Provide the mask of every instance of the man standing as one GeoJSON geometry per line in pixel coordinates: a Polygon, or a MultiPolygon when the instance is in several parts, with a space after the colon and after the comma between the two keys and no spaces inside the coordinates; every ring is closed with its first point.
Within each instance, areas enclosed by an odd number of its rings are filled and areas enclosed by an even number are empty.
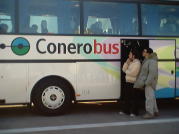
{"type": "Polygon", "coordinates": [[[148,119],[154,118],[154,117],[159,115],[159,111],[157,105],[155,96],[155,92],[154,92],[156,88],[158,77],[158,69],[157,54],[152,52],[154,51],[150,48],[145,48],[147,49],[144,49],[142,54],[144,57],[145,58],[142,64],[141,70],[137,79],[134,85],[134,88],[145,88],[145,96],[146,100],[145,103],[146,113],[143,117],[143,118],[148,119]]]}

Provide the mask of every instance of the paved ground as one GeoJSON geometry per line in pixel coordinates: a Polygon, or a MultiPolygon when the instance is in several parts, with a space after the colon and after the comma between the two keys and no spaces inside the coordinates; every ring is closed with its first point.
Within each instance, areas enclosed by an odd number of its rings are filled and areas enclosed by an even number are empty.
{"type": "Polygon", "coordinates": [[[118,114],[118,106],[116,103],[104,104],[77,104],[73,105],[71,112],[67,114],[58,116],[43,116],[38,114],[26,107],[20,108],[0,108],[0,134],[15,134],[15,133],[19,134],[23,133],[28,134],[93,134],[124,134],[122,133],[129,134],[129,133],[136,134],[142,133],[147,134],[179,134],[179,100],[177,101],[158,101],[160,111],[160,115],[158,118],[150,120],[143,120],[140,116],[132,118],[126,115],[122,116],[118,114]]]}

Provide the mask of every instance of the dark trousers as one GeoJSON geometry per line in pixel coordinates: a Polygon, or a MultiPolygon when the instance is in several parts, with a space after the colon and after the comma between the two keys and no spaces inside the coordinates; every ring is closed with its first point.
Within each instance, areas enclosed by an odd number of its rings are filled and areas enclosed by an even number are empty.
{"type": "Polygon", "coordinates": [[[141,97],[141,91],[138,89],[133,88],[134,84],[130,83],[126,82],[128,83],[125,83],[123,95],[124,95],[123,98],[122,111],[126,113],[127,114],[134,113],[132,114],[138,115],[139,113],[140,101],[142,100],[141,97]]]}

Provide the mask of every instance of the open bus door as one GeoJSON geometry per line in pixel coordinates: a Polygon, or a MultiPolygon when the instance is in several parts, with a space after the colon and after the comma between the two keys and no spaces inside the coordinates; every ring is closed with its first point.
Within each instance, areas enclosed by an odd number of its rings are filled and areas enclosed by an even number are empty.
{"type": "MultiPolygon", "coordinates": [[[[124,64],[128,57],[129,53],[132,49],[136,49],[138,51],[139,55],[139,57],[142,57],[139,59],[142,63],[143,60],[142,53],[144,49],[149,47],[149,40],[141,39],[122,39],[121,42],[121,98],[123,99],[125,87],[125,74],[122,70],[122,68],[124,64]]],[[[141,98],[144,99],[144,92],[141,92],[141,98]]]]}
{"type": "MultiPolygon", "coordinates": [[[[159,73],[158,82],[155,94],[157,98],[172,98],[176,97],[176,89],[175,62],[175,40],[164,40],[144,39],[122,39],[121,42],[121,86],[122,94],[123,94],[125,79],[125,74],[126,73],[122,72],[122,67],[125,61],[127,60],[128,56],[129,53],[131,49],[136,48],[139,52],[141,54],[140,56],[142,57],[142,53],[143,49],[149,47],[151,48],[157,53],[158,57],[158,69],[159,73]]],[[[140,60],[142,61],[143,59],[141,58],[140,60]]]]}

